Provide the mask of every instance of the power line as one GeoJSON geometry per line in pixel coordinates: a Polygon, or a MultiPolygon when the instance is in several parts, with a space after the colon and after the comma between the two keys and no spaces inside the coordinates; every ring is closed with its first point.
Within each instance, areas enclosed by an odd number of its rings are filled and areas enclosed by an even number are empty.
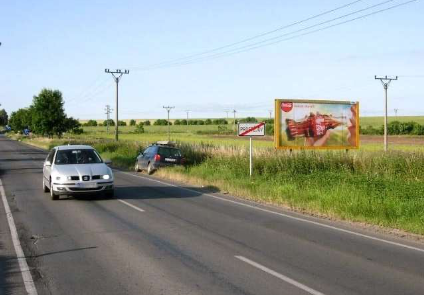
{"type": "Polygon", "coordinates": [[[194,54],[183,57],[178,58],[167,61],[161,62],[144,67],[140,67],[130,68],[133,70],[141,70],[148,69],[152,67],[156,68],[156,67],[175,62],[203,55],[214,52],[240,44],[268,35],[272,34],[279,31],[295,26],[320,17],[342,9],[353,5],[359,2],[362,2],[362,0],[357,0],[335,8],[312,16],[277,28],[266,32],[255,35],[239,41],[218,47],[208,50],[194,54]]]}
{"type": "MultiPolygon", "coordinates": [[[[295,32],[303,31],[306,29],[302,29],[265,40],[226,51],[203,57],[190,60],[184,62],[176,63],[165,66],[150,69],[156,69],[188,65],[211,60],[223,57],[227,57],[233,55],[249,51],[263,47],[279,43],[315,33],[325,30],[348,23],[371,16],[377,14],[409,4],[419,0],[411,0],[406,2],[405,2],[382,9],[363,15],[344,21],[321,28],[286,38],[274,41],[273,40],[292,34],[295,32]]],[[[357,11],[321,23],[310,26],[307,28],[309,29],[349,16],[359,12],[357,11]]],[[[370,6],[359,11],[362,12],[393,1],[395,0],[388,0],[375,5],[370,6]]]]}

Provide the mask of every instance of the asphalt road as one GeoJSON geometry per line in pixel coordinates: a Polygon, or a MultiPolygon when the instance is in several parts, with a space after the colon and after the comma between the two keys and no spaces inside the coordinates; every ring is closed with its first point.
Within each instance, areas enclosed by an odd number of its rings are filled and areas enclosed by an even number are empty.
{"type": "MultiPolygon", "coordinates": [[[[51,201],[48,194],[42,192],[42,163],[47,153],[0,136],[0,177],[16,224],[20,239],[38,294],[293,294],[386,294],[424,294],[424,247],[420,244],[384,235],[371,233],[342,224],[321,220],[247,202],[228,196],[202,193],[191,187],[182,187],[139,174],[115,171],[116,199],[96,199],[62,198],[58,201],[51,201]]],[[[7,223],[4,206],[0,201],[0,294],[26,294],[7,223]]]]}

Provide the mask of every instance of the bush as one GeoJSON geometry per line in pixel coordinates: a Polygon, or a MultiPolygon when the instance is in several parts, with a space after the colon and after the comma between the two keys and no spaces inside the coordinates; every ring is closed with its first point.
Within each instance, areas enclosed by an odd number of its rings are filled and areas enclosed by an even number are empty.
{"type": "Polygon", "coordinates": [[[98,124],[96,120],[90,120],[83,125],[85,126],[98,126],[98,124]]]}
{"type": "Polygon", "coordinates": [[[141,123],[137,124],[134,132],[140,134],[140,133],[144,133],[145,132],[144,127],[144,126],[143,122],[139,122],[141,123]]]}
{"type": "Polygon", "coordinates": [[[148,120],[146,120],[143,122],[144,126],[150,126],[151,124],[152,123],[148,120]]]}
{"type": "Polygon", "coordinates": [[[246,117],[248,118],[243,118],[238,121],[241,123],[255,123],[259,121],[254,117],[246,117]]]}
{"type": "Polygon", "coordinates": [[[136,121],[133,119],[131,119],[129,125],[131,126],[135,126],[136,125],[136,121]]]}
{"type": "MultiPolygon", "coordinates": [[[[154,123],[153,125],[160,126],[164,126],[168,125],[168,121],[164,119],[157,119],[154,123]]],[[[171,121],[170,123],[169,121],[169,125],[172,125],[171,121]]]]}
{"type": "Polygon", "coordinates": [[[113,119],[108,119],[110,120],[106,120],[103,122],[103,126],[107,126],[109,121],[109,126],[115,126],[115,123],[113,119]]]}
{"type": "Polygon", "coordinates": [[[229,122],[225,119],[215,119],[212,121],[213,125],[227,125],[228,123],[229,122]]]}
{"type": "Polygon", "coordinates": [[[181,120],[178,119],[174,121],[174,125],[181,125],[181,120]]]}
{"type": "Polygon", "coordinates": [[[204,123],[206,124],[204,125],[212,125],[212,120],[210,119],[206,119],[204,123]]]}
{"type": "Polygon", "coordinates": [[[127,126],[127,123],[124,121],[119,121],[119,126],[127,126]]]}

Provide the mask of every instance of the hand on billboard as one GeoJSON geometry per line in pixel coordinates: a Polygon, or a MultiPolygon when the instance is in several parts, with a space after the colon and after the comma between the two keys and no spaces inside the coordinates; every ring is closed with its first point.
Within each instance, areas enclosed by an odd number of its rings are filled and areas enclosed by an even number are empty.
{"type": "Polygon", "coordinates": [[[351,112],[352,116],[350,119],[350,124],[348,128],[347,128],[349,132],[347,139],[350,145],[352,146],[356,146],[357,142],[357,138],[356,125],[357,125],[356,118],[357,113],[356,109],[356,105],[352,105],[351,108],[351,112]]]}
{"type": "Polygon", "coordinates": [[[327,130],[325,134],[321,137],[317,138],[311,137],[305,138],[305,145],[310,146],[324,146],[331,135],[332,131],[333,130],[327,130]]]}

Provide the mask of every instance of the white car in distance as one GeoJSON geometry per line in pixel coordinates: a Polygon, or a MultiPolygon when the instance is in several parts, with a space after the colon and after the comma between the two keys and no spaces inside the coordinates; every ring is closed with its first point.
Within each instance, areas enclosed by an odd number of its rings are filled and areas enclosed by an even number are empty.
{"type": "Polygon", "coordinates": [[[114,197],[114,178],[112,170],[106,165],[111,162],[104,162],[98,153],[93,147],[85,145],[65,145],[54,147],[49,153],[43,165],[43,192],[50,192],[51,200],[58,200],[60,195],[94,194],[101,193],[110,198],[114,197]]]}

